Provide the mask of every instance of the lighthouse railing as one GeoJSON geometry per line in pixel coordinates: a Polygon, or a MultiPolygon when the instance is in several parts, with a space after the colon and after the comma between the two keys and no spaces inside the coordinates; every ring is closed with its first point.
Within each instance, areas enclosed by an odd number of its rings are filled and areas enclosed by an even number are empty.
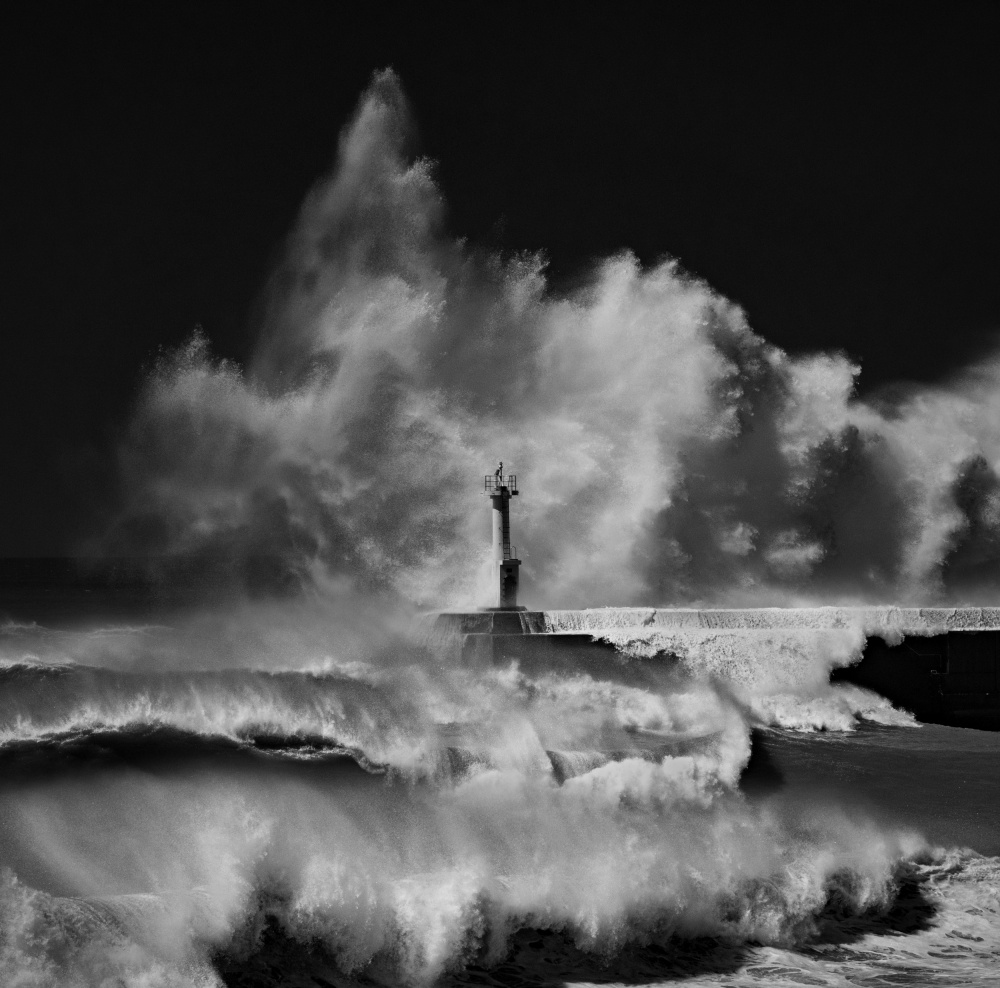
{"type": "Polygon", "coordinates": [[[504,477],[498,477],[495,475],[486,475],[484,479],[484,492],[488,494],[497,493],[505,487],[512,493],[517,491],[516,475],[511,474],[504,477]]]}

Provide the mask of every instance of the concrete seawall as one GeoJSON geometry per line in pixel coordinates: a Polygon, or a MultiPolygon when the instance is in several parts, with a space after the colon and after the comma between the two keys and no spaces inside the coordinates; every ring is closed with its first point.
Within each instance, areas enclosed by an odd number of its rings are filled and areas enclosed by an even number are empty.
{"type": "Polygon", "coordinates": [[[861,663],[847,668],[834,670],[832,680],[849,682],[871,689],[911,712],[922,722],[1000,731],[1000,630],[950,631],[928,637],[909,637],[892,646],[879,637],[868,637],[861,663]]]}
{"type": "Polygon", "coordinates": [[[624,631],[647,639],[648,651],[667,659],[676,658],[668,646],[670,633],[788,630],[859,629],[866,639],[860,663],[834,670],[831,679],[872,689],[925,722],[1000,731],[1000,608],[969,608],[823,607],[819,608],[701,609],[639,608],[607,608],[573,611],[523,611],[439,612],[423,615],[428,632],[453,640],[467,662],[502,663],[514,660],[529,666],[537,662],[581,670],[605,661],[624,631]]]}

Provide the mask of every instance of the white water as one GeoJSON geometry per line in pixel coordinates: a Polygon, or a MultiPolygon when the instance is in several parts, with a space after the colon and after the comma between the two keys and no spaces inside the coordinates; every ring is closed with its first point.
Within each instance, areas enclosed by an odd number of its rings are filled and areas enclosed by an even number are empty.
{"type": "Polygon", "coordinates": [[[410,111],[395,75],[378,73],[342,136],[334,168],[307,196],[266,295],[260,336],[247,369],[212,358],[204,335],[162,362],[145,383],[121,450],[124,500],[116,522],[92,547],[125,556],[151,556],[169,573],[190,563],[239,579],[253,557],[268,556],[281,573],[336,597],[365,602],[374,588],[426,606],[471,606],[485,598],[476,578],[487,551],[486,511],[478,487],[499,458],[521,479],[513,526],[523,559],[524,591],[546,605],[629,604],[639,601],[741,605],[838,603],[991,604],[1000,588],[1000,361],[989,355],[952,380],[864,401],[854,393],[860,369],[841,353],[788,354],[754,332],[743,310],[669,260],[645,269],[628,252],[597,261],[569,295],[550,289],[542,256],[490,256],[450,234],[432,165],[409,154],[410,111]]]}
{"type": "Polygon", "coordinates": [[[448,649],[429,653],[419,641],[364,655],[349,637],[350,664],[338,665],[335,637],[318,653],[316,626],[268,637],[241,632],[248,667],[233,665],[233,644],[203,643],[200,655],[218,654],[218,669],[192,670],[188,651],[203,621],[194,617],[191,626],[58,632],[59,655],[97,657],[93,638],[115,640],[106,665],[15,665],[18,645],[33,648],[56,633],[37,627],[8,628],[0,705],[0,759],[11,771],[26,757],[42,757],[51,775],[15,775],[0,803],[6,875],[0,905],[0,970],[11,985],[219,984],[211,957],[220,950],[235,964],[251,962],[266,916],[295,944],[321,943],[331,965],[389,983],[424,983],[473,963],[504,963],[518,930],[537,929],[568,938],[597,964],[628,946],[704,935],[786,950],[809,943],[832,895],[850,915],[890,908],[900,871],[924,846],[919,835],[816,802],[796,808],[748,801],[737,787],[750,753],[750,727],[763,723],[852,729],[860,718],[907,720],[874,695],[829,686],[829,669],[853,656],[864,640],[856,627],[743,627],[605,631],[624,636],[622,650],[596,665],[541,659],[532,666],[466,667],[448,649]],[[231,765],[208,748],[165,749],[151,771],[127,743],[149,727],[173,727],[208,745],[218,736],[245,741],[256,733],[313,734],[356,747],[391,770],[387,777],[330,770],[291,751],[284,769],[277,753],[231,765]],[[629,635],[667,635],[681,661],[648,657],[629,635]],[[122,736],[112,757],[102,731],[122,736]],[[132,660],[123,664],[122,642],[131,642],[132,660]],[[70,734],[91,742],[70,749],[70,734]]]}

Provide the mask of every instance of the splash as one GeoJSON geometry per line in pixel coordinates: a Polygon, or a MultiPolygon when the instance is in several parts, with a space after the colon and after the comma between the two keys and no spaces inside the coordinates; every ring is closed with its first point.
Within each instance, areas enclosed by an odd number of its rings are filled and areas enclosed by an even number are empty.
{"type": "Polygon", "coordinates": [[[512,937],[525,928],[564,936],[586,953],[610,959],[626,947],[703,936],[788,946],[809,940],[830,901],[855,914],[877,913],[891,904],[901,866],[923,846],[916,834],[852,818],[829,807],[786,808],[748,801],[738,784],[750,754],[748,707],[717,676],[692,664],[638,662],[626,653],[592,670],[541,660],[531,670],[512,664],[485,669],[454,664],[413,647],[390,663],[380,654],[328,674],[244,669],[151,671],[140,661],[129,671],[78,665],[13,664],[0,671],[1,864],[10,869],[0,877],[0,973],[32,983],[218,984],[218,961],[246,966],[276,933],[307,955],[318,950],[338,974],[389,984],[426,984],[472,964],[494,965],[506,958],[512,937]]]}
{"type": "MultiPolygon", "coordinates": [[[[545,613],[547,624],[587,628],[618,646],[613,650],[583,646],[588,655],[538,649],[529,662],[457,663],[455,652],[421,634],[363,646],[349,636],[341,644],[325,610],[283,604],[284,626],[270,609],[211,612],[218,625],[107,627],[70,633],[28,624],[7,628],[0,667],[0,870],[0,973],[14,984],[222,984],[220,971],[246,972],[282,956],[332,983],[428,984],[474,966],[496,968],[522,955],[523,935],[539,938],[547,957],[575,951],[583,972],[654,947],[662,960],[708,937],[732,950],[774,956],[790,971],[831,939],[822,932],[834,921],[880,926],[915,867],[946,880],[948,869],[909,828],[844,810],[824,798],[753,797],[741,787],[755,726],[853,731],[860,721],[908,723],[877,696],[829,685],[829,669],[856,659],[868,628],[887,614],[826,609],[790,612],[673,612],[622,610],[545,613]]],[[[897,628],[988,619],[989,614],[893,612],[897,628]]],[[[954,889],[981,900],[959,875],[954,889]]],[[[987,866],[973,860],[960,868],[978,874],[987,866]]]]}
{"type": "Polygon", "coordinates": [[[267,291],[261,335],[248,369],[212,358],[203,335],[163,361],[142,390],[121,454],[126,506],[103,544],[110,551],[242,578],[260,557],[276,561],[273,576],[343,595],[380,591],[424,605],[467,606],[482,599],[477,577],[485,540],[475,481],[499,455],[524,481],[516,521],[526,593],[549,606],[651,603],[753,604],[986,602],[997,589],[1000,557],[1000,363],[992,357],[946,385],[901,391],[893,401],[856,398],[858,367],[840,353],[791,356],[753,333],[742,310],[669,260],[645,269],[628,252],[597,262],[583,287],[562,295],[549,288],[541,255],[489,255],[447,235],[431,162],[409,155],[410,113],[395,75],[378,73],[340,139],[336,167],[309,193],[267,291]]]}

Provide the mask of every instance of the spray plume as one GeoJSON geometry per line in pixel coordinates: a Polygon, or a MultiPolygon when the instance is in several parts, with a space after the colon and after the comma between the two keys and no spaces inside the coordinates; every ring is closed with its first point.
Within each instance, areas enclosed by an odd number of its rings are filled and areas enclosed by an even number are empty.
{"type": "Polygon", "coordinates": [[[886,405],[853,396],[859,368],[842,354],[789,355],[752,332],[742,310],[668,259],[646,270],[627,252],[598,263],[585,287],[562,297],[548,289],[542,257],[485,255],[444,234],[442,201],[428,161],[407,156],[410,115],[397,78],[388,71],[377,74],[340,139],[336,168],[309,193],[268,289],[263,330],[249,369],[213,359],[202,336],[162,363],[146,384],[121,454],[128,507],[108,540],[114,550],[177,559],[278,559],[284,573],[336,590],[380,588],[420,604],[476,604],[484,511],[475,496],[475,478],[502,455],[532,494],[522,499],[516,519],[527,581],[549,606],[638,603],[977,602],[996,589],[1000,568],[1000,488],[995,467],[1000,453],[1000,363],[990,359],[946,386],[914,390],[886,405]]]}

